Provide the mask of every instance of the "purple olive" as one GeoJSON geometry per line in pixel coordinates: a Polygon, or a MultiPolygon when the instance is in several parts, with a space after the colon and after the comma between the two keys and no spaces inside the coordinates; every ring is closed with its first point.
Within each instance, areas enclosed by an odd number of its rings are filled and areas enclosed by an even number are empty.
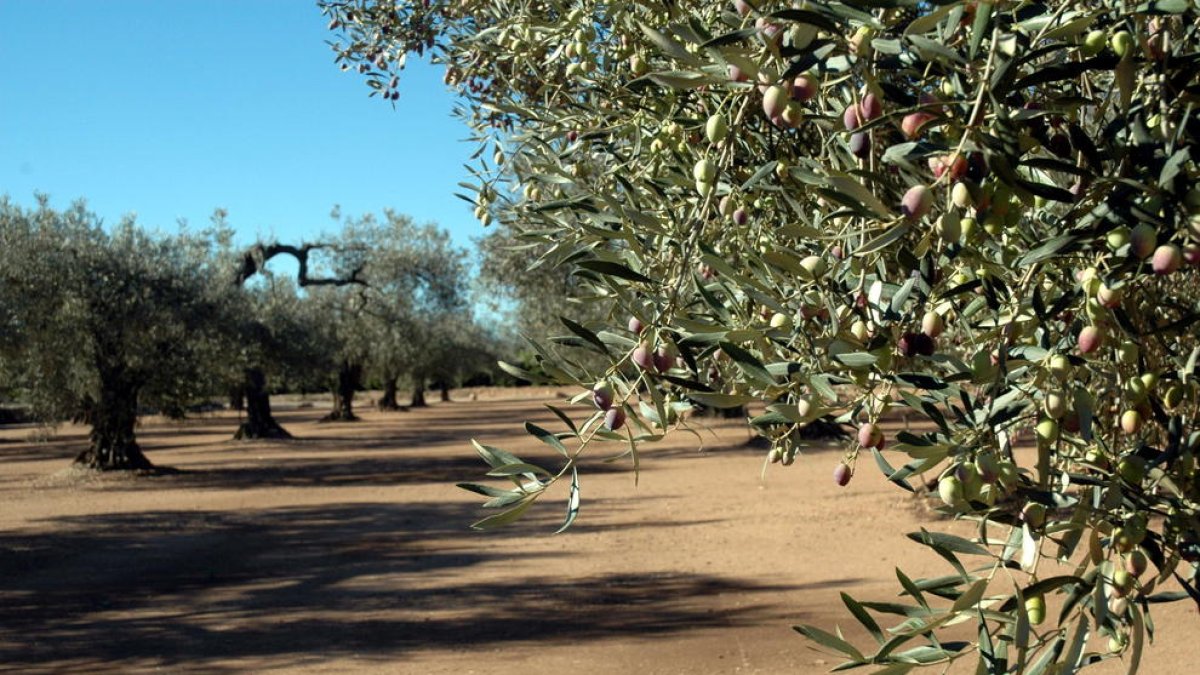
{"type": "Polygon", "coordinates": [[[874,423],[868,422],[859,427],[857,438],[861,446],[865,448],[870,448],[879,447],[883,441],[883,435],[881,430],[874,423]]]}
{"type": "Polygon", "coordinates": [[[911,357],[919,355],[926,356],[931,356],[935,351],[936,344],[934,339],[925,333],[912,332],[904,334],[901,338],[898,345],[900,352],[907,357],[911,357]]]}
{"type": "Polygon", "coordinates": [[[794,79],[791,89],[791,96],[793,100],[801,102],[807,101],[814,97],[818,90],[818,84],[814,79],[806,75],[800,75],[794,79]]]}
{"type": "Polygon", "coordinates": [[[869,122],[883,115],[882,104],[874,94],[867,93],[861,100],[859,106],[859,116],[863,123],[869,122]]]}
{"type": "Polygon", "coordinates": [[[936,119],[936,116],[930,113],[917,111],[906,115],[901,121],[901,128],[905,136],[910,139],[917,138],[926,124],[936,119]]]}
{"type": "Polygon", "coordinates": [[[843,116],[843,121],[845,128],[849,131],[855,131],[862,123],[860,112],[856,104],[852,103],[845,109],[843,116]]]}
{"type": "Polygon", "coordinates": [[[665,373],[671,368],[674,363],[675,359],[668,348],[664,346],[658,349],[653,356],[653,364],[656,370],[661,373],[665,373]]]}
{"type": "Polygon", "coordinates": [[[601,410],[610,410],[613,400],[613,388],[606,382],[599,382],[593,389],[593,401],[597,408],[601,410]]]}
{"type": "Polygon", "coordinates": [[[934,198],[932,193],[925,185],[917,185],[910,188],[905,194],[902,199],[901,206],[901,211],[905,217],[911,220],[918,220],[926,215],[932,209],[934,198]]]}
{"type": "Polygon", "coordinates": [[[1080,352],[1084,354],[1088,354],[1096,351],[1103,345],[1103,334],[1098,326],[1090,325],[1083,328],[1078,337],[1077,343],[1080,352]]]}
{"type": "Polygon", "coordinates": [[[763,97],[763,108],[764,112],[769,119],[781,118],[789,101],[789,94],[782,86],[774,85],[767,88],[763,97]]]}
{"type": "Polygon", "coordinates": [[[976,152],[968,154],[968,165],[966,173],[966,177],[977,183],[981,182],[989,173],[988,167],[985,159],[982,153],[976,152]]]}
{"type": "Polygon", "coordinates": [[[839,486],[845,487],[850,481],[852,476],[852,472],[850,468],[846,463],[842,462],[835,467],[833,474],[834,482],[839,486]]]}
{"type": "Polygon", "coordinates": [[[632,362],[640,368],[644,370],[650,370],[655,366],[653,354],[648,344],[643,342],[635,348],[631,356],[632,362]]]}
{"type": "Polygon", "coordinates": [[[1131,253],[1141,259],[1147,258],[1156,253],[1157,239],[1157,232],[1155,228],[1145,223],[1139,223],[1130,233],[1131,253]]]}
{"type": "Polygon", "coordinates": [[[1178,270],[1182,263],[1183,257],[1179,248],[1175,245],[1167,244],[1158,247],[1153,253],[1151,264],[1155,274],[1162,275],[1170,274],[1178,270]]]}
{"type": "Polygon", "coordinates": [[[869,157],[871,150],[871,142],[869,134],[864,132],[858,132],[851,135],[849,142],[850,151],[855,156],[861,159],[869,157]]]}
{"type": "Polygon", "coordinates": [[[624,410],[620,407],[609,408],[607,412],[606,411],[604,425],[611,431],[617,431],[625,424],[626,416],[624,410]]]}

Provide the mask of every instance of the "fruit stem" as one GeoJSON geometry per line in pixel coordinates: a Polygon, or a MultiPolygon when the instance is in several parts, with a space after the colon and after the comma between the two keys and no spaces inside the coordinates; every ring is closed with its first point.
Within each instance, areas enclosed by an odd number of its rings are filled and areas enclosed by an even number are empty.
{"type": "Polygon", "coordinates": [[[1038,450],[1037,469],[1039,480],[1039,486],[1043,489],[1048,489],[1050,482],[1050,468],[1051,452],[1049,443],[1038,443],[1038,450]]]}

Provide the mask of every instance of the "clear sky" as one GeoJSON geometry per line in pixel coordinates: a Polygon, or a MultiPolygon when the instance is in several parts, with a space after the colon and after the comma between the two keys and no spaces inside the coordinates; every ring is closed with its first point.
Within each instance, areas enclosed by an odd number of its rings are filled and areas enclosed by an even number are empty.
{"type": "Polygon", "coordinates": [[[328,214],[336,203],[347,216],[393,208],[423,222],[435,220],[463,246],[484,232],[467,203],[453,196],[474,146],[464,142],[469,130],[450,114],[454,99],[441,82],[441,70],[410,59],[395,107],[370,97],[362,77],[335,66],[324,19],[313,0],[0,0],[0,192],[22,204],[33,204],[35,190],[48,193],[58,208],[81,196],[108,223],[134,211],[142,225],[171,231],[180,217],[196,228],[206,225],[214,207],[224,207],[243,242],[262,234],[297,240],[334,228],[328,214]]]}

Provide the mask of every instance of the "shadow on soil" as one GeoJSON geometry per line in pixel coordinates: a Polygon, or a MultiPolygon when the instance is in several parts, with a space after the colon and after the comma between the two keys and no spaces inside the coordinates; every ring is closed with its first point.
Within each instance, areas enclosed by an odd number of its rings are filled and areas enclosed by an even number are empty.
{"type": "MultiPolygon", "coordinates": [[[[488,562],[512,563],[570,553],[526,553],[512,533],[474,534],[463,530],[479,514],[474,505],[356,504],[240,511],[150,511],[45,520],[45,532],[0,533],[0,664],[9,669],[47,668],[59,672],[159,667],[219,671],[229,660],[262,657],[294,665],[316,658],[402,659],[412,649],[430,647],[470,648],[502,641],[567,641],[614,637],[640,637],[708,627],[719,628],[796,618],[794,609],[776,605],[781,587],[704,575],[654,574],[604,575],[567,580],[508,575],[481,582],[456,584],[455,572],[488,562]],[[713,595],[738,593],[738,606],[714,611],[713,595]]],[[[649,523],[649,527],[691,525],[678,523],[649,523]]]]}
{"type": "MultiPolygon", "coordinates": [[[[531,562],[573,555],[570,538],[629,526],[623,518],[574,525],[558,551],[531,551],[521,537],[552,531],[556,515],[530,516],[519,529],[482,534],[466,530],[481,515],[476,497],[464,494],[462,502],[409,504],[386,501],[375,502],[230,510],[156,510],[44,519],[24,530],[0,534],[0,670],[86,672],[160,668],[211,672],[253,669],[257,657],[283,668],[337,657],[399,661],[420,648],[470,649],[510,641],[538,644],[608,638],[635,639],[699,629],[782,623],[798,618],[795,606],[784,604],[782,591],[799,588],[710,575],[653,572],[564,577],[533,576],[531,562]]],[[[105,484],[105,490],[242,489],[285,487],[394,487],[482,480],[487,467],[465,448],[464,429],[538,443],[513,429],[528,402],[491,402],[486,410],[467,404],[446,405],[435,419],[423,418],[407,429],[403,412],[346,425],[310,426],[321,411],[304,410],[279,414],[284,426],[299,432],[300,440],[242,444],[221,440],[229,448],[196,447],[204,434],[230,435],[237,421],[230,416],[199,419],[180,425],[146,425],[138,434],[154,462],[156,452],[203,453],[210,459],[179,474],[105,484]],[[452,454],[428,448],[443,441],[461,447],[452,454]]],[[[68,458],[87,437],[78,431],[47,445],[13,443],[0,452],[0,460],[68,458]]],[[[637,521],[637,528],[690,527],[714,521],[637,521]]],[[[593,463],[586,472],[629,471],[627,459],[613,464],[593,463]]],[[[593,500],[599,511],[620,514],[621,505],[593,500]]],[[[712,445],[708,452],[744,453],[745,447],[712,445]]],[[[812,586],[846,586],[857,580],[845,579],[812,586]]],[[[560,424],[546,411],[547,429],[560,424]]]]}

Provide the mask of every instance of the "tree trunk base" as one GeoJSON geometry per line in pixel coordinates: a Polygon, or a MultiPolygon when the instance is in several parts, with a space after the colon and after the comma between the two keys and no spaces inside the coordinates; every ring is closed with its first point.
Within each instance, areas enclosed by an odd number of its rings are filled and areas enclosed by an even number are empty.
{"type": "Polygon", "coordinates": [[[102,449],[93,445],[84,450],[74,459],[73,466],[100,471],[128,471],[150,473],[158,473],[159,469],[152,463],[148,459],[136,445],[115,449],[102,449]]]}
{"type": "Polygon", "coordinates": [[[260,368],[249,368],[244,371],[245,380],[231,403],[240,401],[247,414],[246,420],[240,424],[234,435],[234,440],[282,439],[289,439],[293,436],[277,423],[271,412],[270,397],[266,387],[266,376],[260,368]]]}
{"type": "Polygon", "coordinates": [[[385,377],[385,382],[384,391],[376,404],[378,411],[407,411],[409,408],[398,405],[397,395],[398,391],[397,382],[397,378],[389,375],[385,377]]]}
{"type": "Polygon", "coordinates": [[[292,435],[286,430],[276,423],[264,424],[257,424],[250,421],[247,421],[240,424],[233,437],[236,440],[286,439],[291,439],[292,435]]]}
{"type": "Polygon", "coordinates": [[[341,410],[335,409],[317,421],[320,423],[343,422],[357,422],[362,419],[352,413],[347,413],[341,410]]]}
{"type": "Polygon", "coordinates": [[[360,418],[353,413],[353,401],[362,373],[362,366],[347,361],[343,361],[337,376],[336,386],[333,390],[333,406],[331,412],[318,422],[357,422],[360,418]]]}
{"type": "Polygon", "coordinates": [[[419,386],[413,389],[410,405],[410,408],[427,407],[424,387],[419,386]]]}

